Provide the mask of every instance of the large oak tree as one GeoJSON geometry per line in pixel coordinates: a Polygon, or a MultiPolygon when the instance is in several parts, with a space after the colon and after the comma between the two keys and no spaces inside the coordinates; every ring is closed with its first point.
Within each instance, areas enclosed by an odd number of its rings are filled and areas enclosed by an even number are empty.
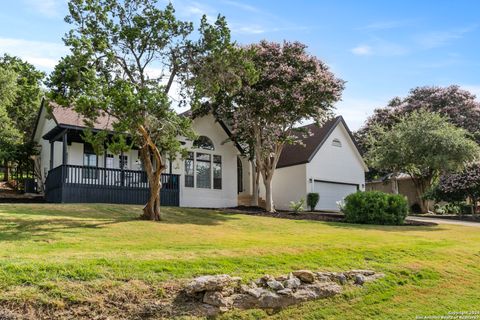
{"type": "Polygon", "coordinates": [[[161,10],[156,0],[70,0],[69,5],[69,15],[65,20],[72,25],[72,29],[64,38],[65,43],[71,50],[71,54],[62,59],[50,77],[51,97],[61,104],[74,106],[75,110],[86,117],[91,126],[99,115],[106,114],[116,119],[113,125],[116,135],[129,135],[140,148],[141,159],[148,177],[150,188],[150,197],[143,210],[143,219],[160,220],[160,204],[161,174],[166,168],[165,158],[174,158],[184,150],[177,136],[193,138],[189,119],[178,115],[172,108],[170,96],[175,83],[180,89],[180,104],[190,102],[194,108],[200,101],[196,86],[201,86],[203,91],[216,90],[221,75],[208,75],[206,71],[222,66],[219,61],[210,57],[218,57],[231,47],[229,31],[222,16],[211,25],[204,16],[196,32],[192,23],[178,20],[171,3],[161,10]],[[197,78],[191,79],[192,69],[197,73],[197,78]]]}

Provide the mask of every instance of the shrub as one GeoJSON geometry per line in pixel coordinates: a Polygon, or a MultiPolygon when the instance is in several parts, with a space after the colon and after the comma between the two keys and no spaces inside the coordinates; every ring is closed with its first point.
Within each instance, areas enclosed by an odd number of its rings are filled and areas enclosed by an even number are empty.
{"type": "Polygon", "coordinates": [[[297,214],[300,212],[304,211],[304,207],[303,207],[305,203],[305,199],[303,198],[298,201],[299,202],[290,201],[290,209],[294,212],[292,213],[297,214]]]}
{"type": "Polygon", "coordinates": [[[401,195],[389,194],[377,191],[369,191],[367,192],[359,192],[348,195],[345,199],[345,205],[343,211],[347,222],[371,224],[385,224],[398,225],[403,224],[408,212],[408,204],[405,198],[401,195]]]}
{"type": "Polygon", "coordinates": [[[319,194],[317,193],[308,193],[307,196],[307,204],[310,208],[311,211],[314,211],[316,206],[317,205],[320,198],[319,194]]]}

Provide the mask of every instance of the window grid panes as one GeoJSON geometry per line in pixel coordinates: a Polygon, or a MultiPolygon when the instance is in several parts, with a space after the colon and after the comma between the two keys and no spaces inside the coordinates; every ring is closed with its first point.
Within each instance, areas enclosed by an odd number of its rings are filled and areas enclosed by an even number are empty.
{"type": "Polygon", "coordinates": [[[196,184],[197,188],[211,188],[211,155],[203,153],[196,153],[196,184]]]}
{"type": "Polygon", "coordinates": [[[194,156],[193,152],[189,152],[187,157],[185,161],[185,187],[194,187],[194,156]]]}
{"type": "Polygon", "coordinates": [[[222,167],[221,156],[217,155],[213,155],[213,188],[216,189],[222,189],[222,167]]]}

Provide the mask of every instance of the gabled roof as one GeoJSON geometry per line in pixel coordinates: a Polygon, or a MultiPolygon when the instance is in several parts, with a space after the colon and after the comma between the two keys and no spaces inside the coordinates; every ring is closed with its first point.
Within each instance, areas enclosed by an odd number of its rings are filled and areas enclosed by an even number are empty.
{"type": "MultiPolygon", "coordinates": [[[[359,149],[356,145],[354,138],[342,116],[338,116],[328,121],[321,126],[319,126],[315,123],[304,126],[303,128],[308,129],[313,135],[302,138],[301,139],[304,145],[300,144],[286,145],[281,154],[277,164],[277,168],[292,166],[310,162],[335,128],[341,123],[342,123],[348,133],[360,155],[359,149]]],[[[302,133],[296,133],[300,137],[302,133]]]]}
{"type": "MultiPolygon", "coordinates": [[[[64,107],[57,104],[53,102],[49,102],[49,105],[52,111],[52,115],[55,122],[59,125],[69,126],[73,127],[82,128],[86,128],[85,118],[74,110],[72,107],[64,107]]],[[[104,115],[100,115],[96,120],[93,129],[102,130],[106,130],[113,131],[113,126],[111,125],[115,122],[116,118],[112,116],[104,115]]]]}

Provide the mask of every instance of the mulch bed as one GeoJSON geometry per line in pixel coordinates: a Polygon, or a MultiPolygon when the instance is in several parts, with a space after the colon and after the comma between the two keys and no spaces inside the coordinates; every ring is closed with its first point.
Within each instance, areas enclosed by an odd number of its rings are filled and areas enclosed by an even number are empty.
{"type": "MultiPolygon", "coordinates": [[[[267,212],[262,208],[258,207],[244,206],[237,206],[239,207],[229,208],[224,211],[231,213],[243,214],[267,217],[271,217],[275,218],[297,220],[306,220],[319,221],[334,222],[347,223],[344,219],[344,215],[339,213],[319,212],[302,212],[298,214],[294,214],[293,212],[285,211],[280,211],[273,213],[267,212]]],[[[433,222],[414,221],[406,219],[403,226],[436,226],[437,224],[433,222]]]]}

